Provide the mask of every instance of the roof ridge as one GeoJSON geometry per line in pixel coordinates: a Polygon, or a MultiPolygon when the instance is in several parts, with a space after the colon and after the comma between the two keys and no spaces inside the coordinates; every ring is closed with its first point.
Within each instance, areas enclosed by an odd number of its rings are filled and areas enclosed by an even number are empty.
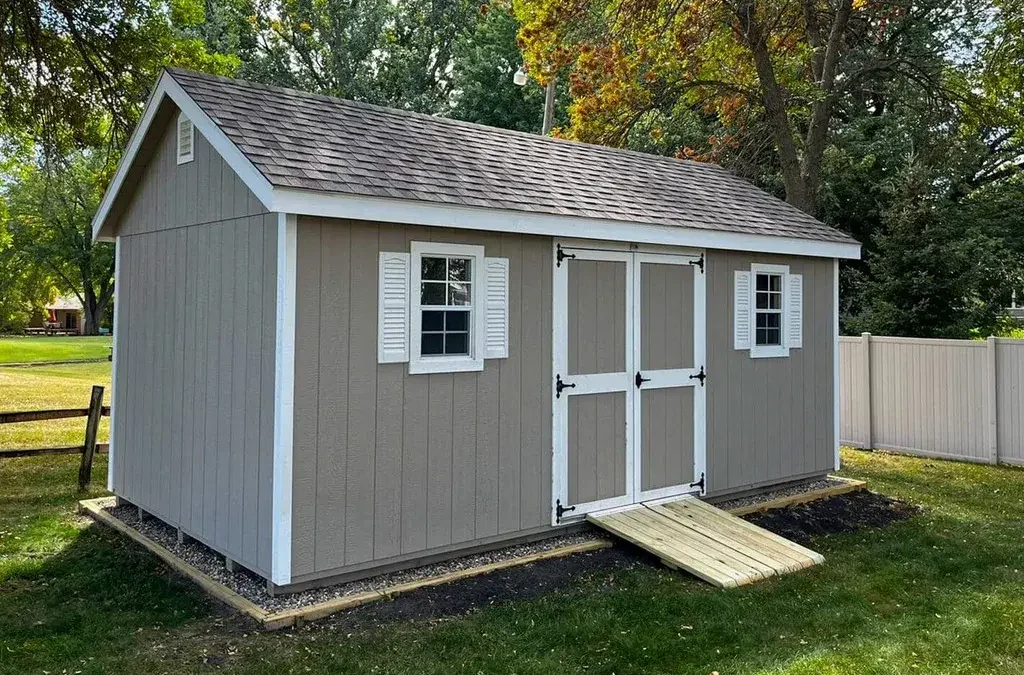
{"type": "Polygon", "coordinates": [[[662,161],[677,166],[685,166],[722,172],[738,180],[746,181],[716,163],[699,161],[609,146],[509,129],[425,113],[386,106],[329,95],[305,91],[283,86],[260,83],[249,80],[199,72],[165,65],[163,69],[171,74],[250,87],[259,90],[267,90],[300,98],[326,100],[333,103],[416,119],[423,119],[474,130],[482,130],[495,135],[520,138],[534,142],[541,142],[588,149],[611,156],[624,156],[662,161]]]}

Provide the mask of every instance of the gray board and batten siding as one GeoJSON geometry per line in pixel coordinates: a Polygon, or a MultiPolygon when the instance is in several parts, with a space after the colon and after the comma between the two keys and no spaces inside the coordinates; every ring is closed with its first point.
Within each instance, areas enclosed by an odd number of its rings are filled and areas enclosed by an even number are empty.
{"type": "Polygon", "coordinates": [[[169,119],[154,146],[154,153],[126,209],[119,227],[118,351],[115,376],[113,492],[245,566],[269,577],[271,554],[271,492],[273,453],[277,248],[277,214],[266,213],[258,201],[197,130],[194,162],[176,165],[173,119],[169,119]]]}

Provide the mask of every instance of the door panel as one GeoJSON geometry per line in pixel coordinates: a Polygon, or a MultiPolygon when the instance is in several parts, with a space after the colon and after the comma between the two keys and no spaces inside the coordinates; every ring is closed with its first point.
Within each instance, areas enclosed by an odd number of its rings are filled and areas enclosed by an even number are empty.
{"type": "Polygon", "coordinates": [[[619,373],[627,371],[626,337],[627,321],[625,305],[626,301],[627,263],[623,261],[575,259],[565,262],[568,280],[568,306],[567,310],[568,356],[567,374],[619,373]]]}
{"type": "Polygon", "coordinates": [[[640,370],[653,370],[694,368],[694,275],[696,268],[692,265],[669,264],[646,262],[640,265],[641,302],[640,333],[640,370]]]}
{"type": "Polygon", "coordinates": [[[627,450],[625,421],[627,392],[607,393],[569,396],[567,400],[568,416],[568,492],[570,504],[583,504],[625,496],[627,492],[626,457],[627,450]]]}
{"type": "Polygon", "coordinates": [[[694,386],[650,390],[643,393],[640,430],[641,440],[641,491],[654,490],[694,482],[694,386]]]}

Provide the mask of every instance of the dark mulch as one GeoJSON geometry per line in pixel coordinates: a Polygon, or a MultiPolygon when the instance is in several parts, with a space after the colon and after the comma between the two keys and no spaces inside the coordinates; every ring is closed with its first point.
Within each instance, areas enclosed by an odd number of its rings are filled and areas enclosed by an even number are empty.
{"type": "Polygon", "coordinates": [[[657,560],[635,547],[617,545],[611,548],[546,560],[510,568],[440,586],[425,588],[398,596],[392,600],[372,603],[326,619],[325,624],[333,628],[344,629],[384,624],[404,620],[430,620],[464,614],[494,604],[514,600],[525,600],[572,589],[593,581],[610,586],[614,586],[616,573],[642,565],[657,564],[657,560]]]}
{"type": "Polygon", "coordinates": [[[882,528],[894,522],[905,520],[919,513],[920,507],[866,490],[862,490],[787,508],[743,516],[750,522],[801,544],[807,544],[812,537],[823,535],[856,531],[865,528],[882,528]]]}

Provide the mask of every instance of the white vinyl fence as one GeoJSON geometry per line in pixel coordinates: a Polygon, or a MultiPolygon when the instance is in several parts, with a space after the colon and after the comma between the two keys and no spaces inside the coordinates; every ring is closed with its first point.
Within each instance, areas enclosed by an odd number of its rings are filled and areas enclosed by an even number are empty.
{"type": "Polygon", "coordinates": [[[1024,465],[1024,340],[993,338],[982,341],[880,337],[864,334],[860,337],[840,337],[840,443],[860,448],[878,448],[925,456],[976,462],[1024,465]]]}

